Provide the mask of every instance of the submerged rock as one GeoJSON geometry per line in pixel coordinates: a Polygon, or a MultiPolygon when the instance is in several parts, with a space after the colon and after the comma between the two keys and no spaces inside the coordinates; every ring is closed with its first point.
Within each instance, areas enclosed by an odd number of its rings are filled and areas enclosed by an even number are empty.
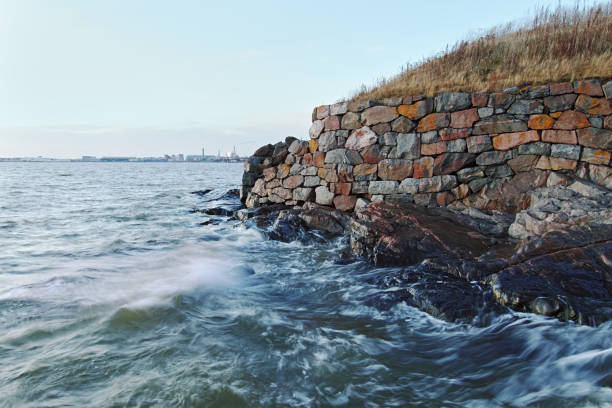
{"type": "Polygon", "coordinates": [[[203,190],[199,190],[190,192],[190,194],[196,194],[194,195],[204,196],[214,190],[210,189],[205,189],[203,190]]]}
{"type": "Polygon", "coordinates": [[[503,313],[504,308],[495,302],[489,290],[484,290],[477,282],[471,282],[451,276],[437,269],[435,265],[428,263],[424,263],[415,268],[395,268],[383,269],[376,277],[369,279],[371,283],[383,289],[382,293],[376,293],[365,301],[369,304],[383,310],[388,309],[399,303],[404,302],[408,305],[413,306],[438,318],[450,321],[463,321],[473,323],[486,318],[487,315],[497,315],[503,313]]]}

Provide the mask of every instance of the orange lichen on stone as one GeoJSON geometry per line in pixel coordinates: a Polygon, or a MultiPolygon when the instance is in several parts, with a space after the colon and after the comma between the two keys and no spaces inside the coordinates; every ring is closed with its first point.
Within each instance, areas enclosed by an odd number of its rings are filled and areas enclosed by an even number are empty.
{"type": "Polygon", "coordinates": [[[417,129],[418,132],[426,132],[432,130],[440,129],[448,126],[450,121],[449,114],[447,113],[432,113],[422,118],[419,122],[417,129]]]}
{"type": "Polygon", "coordinates": [[[308,147],[310,152],[313,153],[317,151],[319,143],[318,143],[317,139],[311,139],[309,142],[308,147]]]}
{"type": "Polygon", "coordinates": [[[530,116],[528,123],[528,127],[531,129],[536,129],[540,130],[547,129],[551,129],[555,123],[554,119],[548,115],[544,114],[536,114],[530,116]]]}
{"type": "Polygon", "coordinates": [[[539,136],[537,131],[531,130],[532,131],[507,133],[498,135],[492,138],[493,145],[496,150],[508,150],[519,145],[528,143],[533,142],[539,141],[539,136]]]}

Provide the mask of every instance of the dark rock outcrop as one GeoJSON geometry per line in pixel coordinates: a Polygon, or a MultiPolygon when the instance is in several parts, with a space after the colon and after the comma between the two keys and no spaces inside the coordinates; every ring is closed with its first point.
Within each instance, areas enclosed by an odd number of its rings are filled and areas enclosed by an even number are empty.
{"type": "Polygon", "coordinates": [[[281,205],[239,210],[236,217],[262,229],[269,238],[285,241],[298,240],[315,242],[341,235],[348,235],[353,256],[367,261],[378,267],[393,267],[373,280],[381,288],[395,288],[369,300],[371,304],[384,308],[401,301],[448,320],[473,319],[483,311],[499,312],[504,305],[518,311],[538,313],[584,324],[596,325],[612,318],[612,194],[609,190],[570,175],[535,173],[505,186],[505,194],[498,197],[497,205],[504,209],[522,210],[515,214],[464,206],[426,208],[401,199],[361,204],[353,215],[312,203],[291,207],[281,205]],[[549,185],[529,190],[527,185],[535,180],[534,186],[549,185]]]}

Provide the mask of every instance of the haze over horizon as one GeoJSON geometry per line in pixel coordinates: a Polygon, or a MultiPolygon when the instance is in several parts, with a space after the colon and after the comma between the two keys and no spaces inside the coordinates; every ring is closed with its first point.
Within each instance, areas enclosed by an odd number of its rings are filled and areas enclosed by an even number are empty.
{"type": "MultiPolygon", "coordinates": [[[[48,2],[33,0],[0,0],[0,157],[44,156],[70,159],[84,155],[105,156],[158,156],[177,153],[190,154],[225,152],[236,146],[239,154],[248,155],[258,146],[290,135],[306,139],[312,107],[348,96],[361,85],[398,73],[401,66],[439,52],[459,40],[497,25],[528,17],[537,5],[555,7],[559,0],[540,1],[522,0],[494,4],[483,0],[471,1],[470,6],[452,1],[421,3],[394,1],[380,7],[364,1],[336,3],[314,2],[290,4],[283,2],[212,4],[191,0],[173,4],[157,1],[128,1],[82,2],[75,0],[48,2]],[[455,24],[435,24],[445,20],[455,24]]],[[[564,5],[576,4],[572,1],[560,2],[564,5]]]]}

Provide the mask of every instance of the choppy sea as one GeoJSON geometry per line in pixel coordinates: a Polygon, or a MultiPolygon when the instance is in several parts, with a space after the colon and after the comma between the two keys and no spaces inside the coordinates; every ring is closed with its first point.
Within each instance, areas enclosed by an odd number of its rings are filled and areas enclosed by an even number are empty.
{"type": "Polygon", "coordinates": [[[383,311],[366,301],[384,290],[370,284],[370,277],[397,271],[360,263],[343,264],[335,262],[345,242],[289,243],[267,240],[262,232],[225,217],[209,216],[197,210],[228,203],[227,190],[239,187],[242,164],[215,163],[0,163],[0,407],[555,407],[612,407],[612,322],[593,328],[535,315],[509,312],[477,324],[444,322],[401,302],[383,311]],[[191,192],[211,189],[205,196],[191,192]]]}

